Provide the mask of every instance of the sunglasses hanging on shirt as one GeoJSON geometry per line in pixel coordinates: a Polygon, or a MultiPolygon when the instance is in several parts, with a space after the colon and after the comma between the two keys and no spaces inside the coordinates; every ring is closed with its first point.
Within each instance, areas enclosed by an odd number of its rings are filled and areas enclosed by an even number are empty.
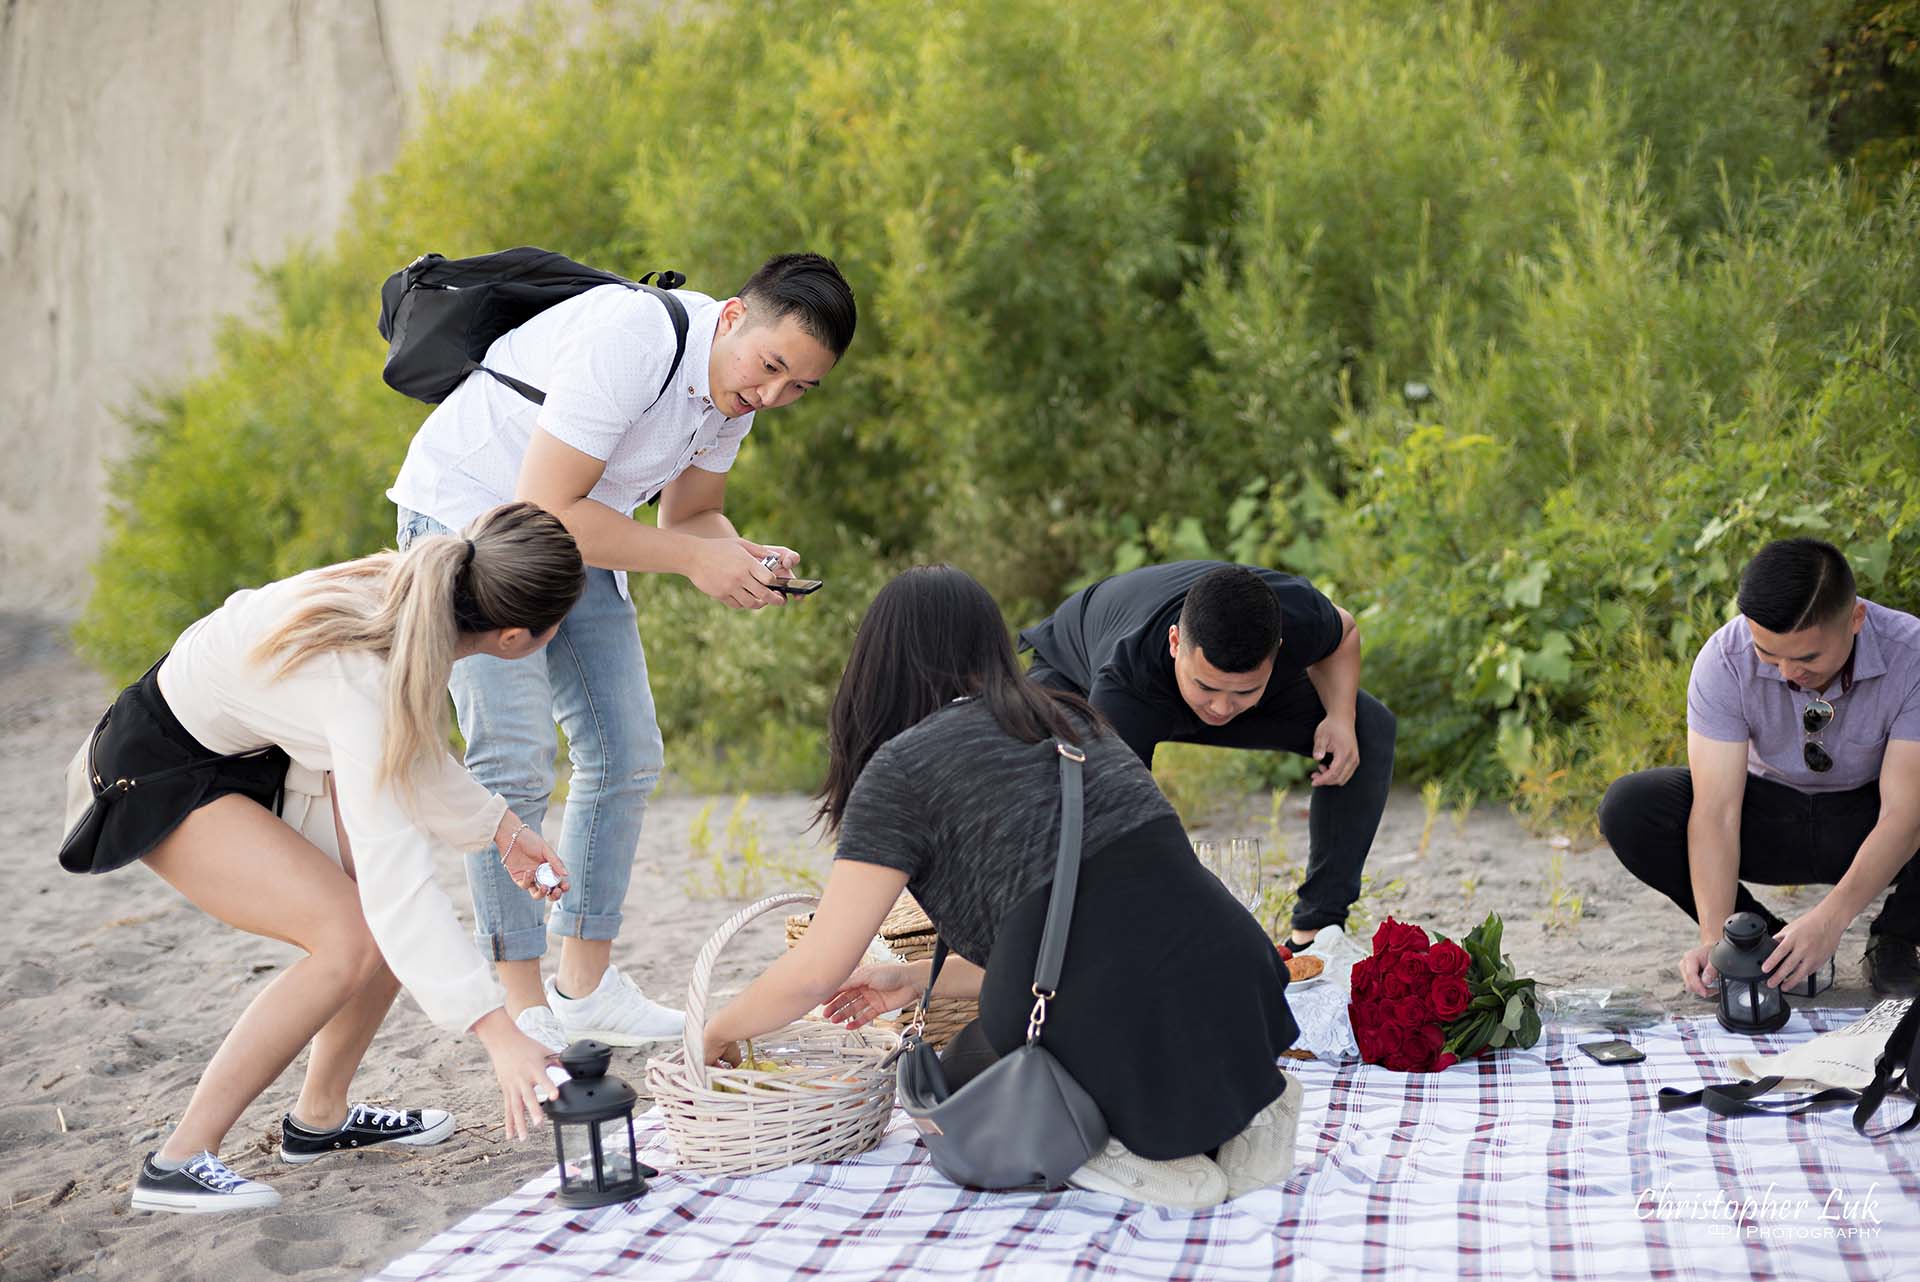
{"type": "MultiPolygon", "coordinates": [[[[1803,744],[1803,761],[1812,772],[1823,774],[1834,769],[1834,759],[1821,740],[1822,733],[1829,729],[1838,715],[1833,703],[1815,690],[1801,717],[1805,740],[1803,744]]],[[[1847,694],[1851,689],[1857,649],[1857,642],[1838,674],[1841,696],[1847,694]]],[[[1788,680],[1788,689],[1799,693],[1803,687],[1788,680]]]]}
{"type": "Polygon", "coordinates": [[[1819,737],[1834,721],[1836,713],[1832,703],[1817,695],[1802,712],[1803,731],[1807,737],[1803,745],[1803,758],[1807,767],[1816,773],[1825,773],[1833,769],[1834,761],[1819,737]]]}

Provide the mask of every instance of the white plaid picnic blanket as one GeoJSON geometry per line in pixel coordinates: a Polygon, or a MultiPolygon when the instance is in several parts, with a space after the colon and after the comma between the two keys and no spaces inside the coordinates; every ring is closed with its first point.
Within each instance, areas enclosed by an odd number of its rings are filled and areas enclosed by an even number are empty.
{"type": "MultiPolygon", "coordinates": [[[[959,1190],[934,1173],[901,1113],[878,1148],[857,1159],[734,1179],[661,1174],[641,1201],[585,1212],[557,1208],[552,1174],[532,1182],[371,1276],[378,1281],[511,1277],[518,1282],[575,1282],[580,1279],[1031,1279],[1464,1279],[1869,1280],[1920,1277],[1920,1140],[1913,1133],[1869,1143],[1855,1134],[1845,1111],[1790,1118],[1719,1119],[1700,1110],[1660,1115],[1656,1089],[1726,1080],[1725,1061],[1754,1043],[1725,1033],[1710,1019],[1690,1019],[1633,1033],[1648,1059],[1625,1069],[1592,1063],[1573,1046],[1584,1037],[1551,1028],[1532,1051],[1504,1053],[1436,1075],[1405,1075],[1356,1064],[1290,1064],[1305,1087],[1298,1174],[1289,1182],[1202,1213],[1170,1213],[1094,1193],[1000,1194],[959,1190]]],[[[1812,1010],[1763,1043],[1770,1050],[1850,1021],[1858,1011],[1812,1010]]],[[[651,1165],[667,1164],[658,1115],[644,1122],[651,1165]]]]}

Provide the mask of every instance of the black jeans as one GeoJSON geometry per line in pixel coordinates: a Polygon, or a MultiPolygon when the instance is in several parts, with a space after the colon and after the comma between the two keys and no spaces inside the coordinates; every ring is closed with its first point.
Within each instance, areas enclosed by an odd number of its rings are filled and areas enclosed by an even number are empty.
{"type": "MultiPolygon", "coordinates": [[[[1865,838],[1878,822],[1880,801],[1877,783],[1838,793],[1804,793],[1775,781],[1749,775],[1745,785],[1740,824],[1739,879],[1765,885],[1834,884],[1845,875],[1865,838]]],[[[1599,827],[1623,865],[1644,883],[1670,897],[1688,916],[1698,919],[1691,886],[1687,831],[1693,800],[1692,776],[1686,768],[1666,767],[1626,775],[1612,783],[1599,809],[1599,827]]],[[[1920,859],[1910,858],[1893,882],[1892,891],[1870,931],[1920,941],[1920,859]]],[[[1757,913],[1777,932],[1786,922],[1763,906],[1743,884],[1737,889],[1735,910],[1757,913]]]]}
{"type": "MultiPolygon", "coordinates": [[[[1361,889],[1363,869],[1384,813],[1392,783],[1397,721],[1392,711],[1363,689],[1356,696],[1355,732],[1360,763],[1345,785],[1311,788],[1308,863],[1291,919],[1292,928],[1303,931],[1343,924],[1361,889]]],[[[1266,701],[1222,726],[1203,726],[1196,733],[1176,735],[1172,741],[1198,743],[1213,747],[1289,752],[1310,758],[1314,731],[1326,714],[1316,690],[1303,674],[1268,694],[1266,701]]],[[[1086,695],[1036,653],[1028,676],[1048,687],[1086,695]]]]}

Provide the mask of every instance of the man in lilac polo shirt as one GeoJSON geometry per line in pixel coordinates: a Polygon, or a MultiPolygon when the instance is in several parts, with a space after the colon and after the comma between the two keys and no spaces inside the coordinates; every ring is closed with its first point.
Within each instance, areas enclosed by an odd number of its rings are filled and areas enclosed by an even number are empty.
{"type": "Polygon", "coordinates": [[[1849,925],[1890,885],[1893,889],[1871,927],[1863,968],[1874,990],[1889,995],[1920,995],[1920,858],[1920,618],[1857,598],[1852,571],[1838,549],[1820,540],[1797,538],[1768,543],[1743,571],[1738,596],[1741,615],[1710,637],[1693,665],[1688,698],[1688,767],[1642,771],[1614,781],[1600,807],[1600,828],[1627,869],[1674,901],[1699,924],[1699,943],[1681,957],[1680,973],[1691,992],[1709,998],[1719,979],[1706,958],[1730,913],[1747,910],[1765,918],[1779,942],[1766,964],[1770,986],[1793,985],[1823,969],[1849,925]],[[1742,883],[1832,885],[1814,908],[1787,923],[1759,903],[1742,883]]]}

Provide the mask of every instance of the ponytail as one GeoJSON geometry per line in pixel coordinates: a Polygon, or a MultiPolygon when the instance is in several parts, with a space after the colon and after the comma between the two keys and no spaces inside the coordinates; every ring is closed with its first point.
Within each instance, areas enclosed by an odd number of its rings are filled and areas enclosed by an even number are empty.
{"type": "Polygon", "coordinates": [[[449,536],[419,538],[407,552],[397,557],[389,575],[386,610],[391,616],[385,707],[386,727],[378,778],[385,784],[406,778],[414,764],[447,741],[447,687],[459,637],[455,605],[458,578],[466,571],[470,542],[449,536]]]}
{"type": "Polygon", "coordinates": [[[300,602],[253,650],[253,662],[276,662],[273,675],[281,677],[308,658],[330,651],[366,651],[386,659],[385,730],[378,782],[408,788],[414,767],[445,747],[448,737],[447,684],[462,635],[517,626],[539,636],[557,625],[585,588],[585,568],[573,539],[558,519],[532,503],[518,502],[493,509],[474,522],[467,539],[444,535],[419,538],[405,553],[385,552],[314,572],[300,602]]]}

